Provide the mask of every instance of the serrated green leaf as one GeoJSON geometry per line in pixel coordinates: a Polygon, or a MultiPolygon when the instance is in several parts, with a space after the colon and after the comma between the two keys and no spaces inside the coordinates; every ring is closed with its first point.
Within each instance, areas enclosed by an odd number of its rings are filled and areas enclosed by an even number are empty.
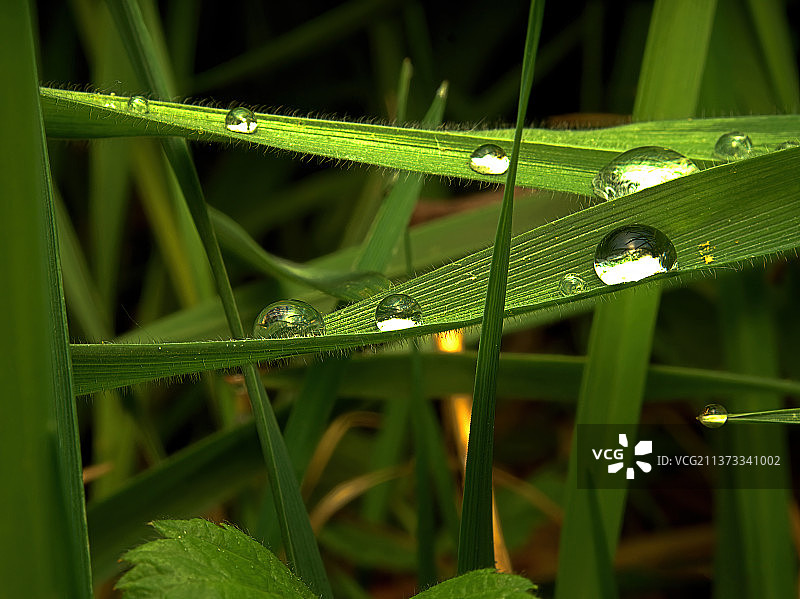
{"type": "Polygon", "coordinates": [[[133,599],[155,597],[198,599],[267,599],[315,599],[315,595],[279,560],[270,551],[231,525],[226,524],[218,525],[201,519],[156,521],[152,524],[164,538],[146,543],[126,553],[123,558],[134,565],[118,582],[117,588],[124,590],[124,596],[133,599]]]}
{"type": "Polygon", "coordinates": [[[525,578],[516,575],[497,573],[493,568],[473,571],[441,583],[414,596],[414,599],[534,599],[533,592],[536,588],[534,584],[525,578]]]}

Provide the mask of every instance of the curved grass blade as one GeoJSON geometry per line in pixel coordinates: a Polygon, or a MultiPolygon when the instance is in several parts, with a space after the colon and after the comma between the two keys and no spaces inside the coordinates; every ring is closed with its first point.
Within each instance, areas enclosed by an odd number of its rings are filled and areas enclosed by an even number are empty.
{"type": "Polygon", "coordinates": [[[483,313],[481,336],[477,360],[472,413],[466,463],[460,537],[458,549],[458,573],[462,574],[474,570],[495,567],[492,511],[492,476],[496,382],[502,333],[502,323],[505,311],[511,247],[512,204],[523,129],[533,81],[534,66],[541,28],[544,6],[544,0],[532,0],[530,4],[515,134],[495,242],[491,255],[483,313]]]}
{"type": "MultiPolygon", "coordinates": [[[[312,589],[324,597],[331,597],[330,587],[291,465],[275,416],[254,366],[250,364],[243,368],[247,388],[252,405],[279,517],[284,544],[290,564],[312,589]]],[[[232,336],[239,339],[244,338],[244,331],[199,180],[185,140],[168,138],[162,142],[164,151],[173,169],[206,251],[232,336]]],[[[133,0],[109,0],[109,7],[133,63],[143,81],[159,94],[169,96],[172,87],[166,69],[159,59],[157,48],[146,27],[138,4],[133,0]]]]}
{"type": "Polygon", "coordinates": [[[268,253],[235,221],[223,213],[209,206],[209,213],[220,243],[224,247],[266,274],[282,278],[323,292],[346,301],[358,301],[388,287],[391,283],[377,272],[340,273],[302,264],[295,263],[268,253]]]}
{"type": "MultiPolygon", "coordinates": [[[[800,247],[800,149],[792,149],[708,170],[584,210],[514,238],[510,255],[506,317],[597,299],[621,291],[619,286],[606,287],[595,275],[591,266],[595,248],[604,234],[622,223],[648,223],[666,233],[676,248],[681,268],[653,282],[643,281],[631,287],[658,285],[693,280],[697,275],[734,268],[744,264],[763,261],[800,247]],[[587,283],[585,293],[564,298],[559,291],[560,280],[567,271],[578,274],[587,283]]],[[[383,334],[374,328],[374,313],[380,298],[369,298],[326,315],[326,336],[283,340],[251,340],[178,343],[72,345],[76,392],[104,385],[116,386],[226,366],[233,358],[257,361],[306,353],[329,352],[479,324],[491,250],[483,250],[394,287],[395,291],[412,295],[423,307],[426,325],[403,331],[383,334]]]]}
{"type": "Polygon", "coordinates": [[[0,439],[0,465],[4,480],[0,494],[0,507],[5,515],[0,522],[0,531],[6,547],[0,565],[4,595],[15,597],[48,597],[67,596],[86,599],[92,598],[92,589],[76,407],[73,395],[68,338],[48,154],[37,88],[38,84],[32,7],[28,1],[5,2],[0,27],[0,36],[13,52],[4,52],[0,60],[0,71],[6,90],[0,99],[0,120],[5,139],[0,150],[0,170],[5,194],[0,204],[0,268],[6,288],[0,313],[0,334],[3,355],[0,377],[5,398],[0,404],[0,420],[5,424],[0,439]]]}

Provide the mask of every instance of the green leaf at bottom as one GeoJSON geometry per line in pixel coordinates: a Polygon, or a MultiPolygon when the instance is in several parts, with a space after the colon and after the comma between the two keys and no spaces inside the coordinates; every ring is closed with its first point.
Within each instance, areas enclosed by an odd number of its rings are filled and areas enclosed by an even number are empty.
{"type": "Polygon", "coordinates": [[[301,598],[314,599],[315,595],[276,557],[266,548],[231,525],[218,525],[201,519],[156,521],[153,525],[165,538],[146,543],[126,553],[124,559],[135,566],[120,579],[117,587],[125,592],[125,598],[140,598],[161,597],[197,599],[301,598]]]}
{"type": "Polygon", "coordinates": [[[499,573],[492,569],[484,569],[482,570],[475,570],[441,583],[415,596],[414,599],[535,599],[531,592],[535,590],[535,585],[526,578],[519,576],[499,573]]]}

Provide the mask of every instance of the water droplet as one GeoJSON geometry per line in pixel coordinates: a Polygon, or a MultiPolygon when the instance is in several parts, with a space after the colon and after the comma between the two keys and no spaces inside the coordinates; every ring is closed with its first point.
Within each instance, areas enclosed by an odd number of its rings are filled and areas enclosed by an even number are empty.
{"type": "Polygon", "coordinates": [[[128,110],[135,113],[140,114],[147,114],[149,111],[149,101],[145,97],[141,96],[132,96],[128,101],[127,106],[128,110]]]}
{"type": "Polygon", "coordinates": [[[375,314],[376,325],[379,330],[383,332],[400,330],[416,326],[422,325],[422,314],[420,306],[418,302],[410,296],[403,294],[392,294],[387,296],[378,304],[375,314]]]}
{"type": "Polygon", "coordinates": [[[582,292],[585,290],[586,284],[582,278],[575,274],[569,273],[564,276],[560,282],[559,287],[560,293],[564,296],[571,296],[582,292]]]}
{"type": "Polygon", "coordinates": [[[737,160],[745,158],[751,153],[753,144],[749,136],[741,132],[733,131],[722,135],[717,141],[714,148],[714,154],[718,157],[725,160],[737,160]]]}
{"type": "Polygon", "coordinates": [[[677,255],[673,244],[665,234],[651,226],[634,224],[619,228],[606,235],[596,249],[594,263],[595,272],[604,284],[609,285],[638,281],[655,274],[667,272],[675,266],[677,255]]]}
{"type": "Polygon", "coordinates": [[[300,300],[283,300],[272,304],[263,309],[255,320],[253,332],[256,338],[283,338],[317,336],[325,333],[324,320],[320,313],[310,305],[300,300]]]}
{"type": "Polygon", "coordinates": [[[489,175],[500,175],[505,173],[509,169],[510,159],[502,148],[494,144],[485,144],[480,146],[472,152],[469,165],[472,170],[480,174],[489,175]]]}
{"type": "Polygon", "coordinates": [[[665,182],[680,177],[698,172],[698,168],[690,159],[671,149],[654,146],[646,146],[631,149],[619,155],[603,168],[592,180],[592,186],[596,195],[607,200],[613,200],[665,182]]]}
{"type": "Polygon", "coordinates": [[[800,147],[800,141],[788,140],[777,145],[775,150],[782,150],[800,147]]]}
{"type": "Polygon", "coordinates": [[[728,418],[728,412],[722,405],[716,404],[708,404],[696,418],[702,424],[708,428],[718,428],[725,424],[728,418]]]}
{"type": "Polygon", "coordinates": [[[255,132],[257,128],[257,120],[255,114],[250,110],[244,107],[237,107],[228,112],[225,119],[225,125],[228,130],[236,132],[250,134],[255,132]]]}

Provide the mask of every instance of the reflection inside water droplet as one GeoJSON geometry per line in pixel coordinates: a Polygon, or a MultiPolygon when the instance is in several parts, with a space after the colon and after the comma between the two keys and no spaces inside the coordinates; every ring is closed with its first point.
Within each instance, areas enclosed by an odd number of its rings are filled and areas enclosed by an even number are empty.
{"type": "Polygon", "coordinates": [[[300,300],[283,300],[272,304],[263,309],[255,320],[253,332],[255,337],[272,339],[277,338],[306,337],[323,335],[325,331],[324,320],[320,313],[310,305],[300,300]]]}
{"type": "Polygon", "coordinates": [[[408,328],[422,325],[422,313],[419,303],[413,298],[404,294],[392,294],[382,299],[376,308],[375,317],[376,325],[379,330],[383,332],[400,330],[408,328]]]}
{"type": "Polygon", "coordinates": [[[752,142],[748,135],[738,131],[734,131],[722,135],[717,141],[714,148],[714,154],[719,158],[726,160],[737,160],[745,158],[750,154],[753,146],[752,142]]]}
{"type": "Polygon", "coordinates": [[[605,236],[596,249],[594,261],[594,268],[601,281],[607,285],[638,281],[653,275],[666,272],[675,267],[677,257],[674,245],[664,233],[650,226],[634,224],[618,228],[605,236]]]}
{"type": "Polygon", "coordinates": [[[141,96],[132,96],[128,101],[127,106],[129,111],[134,112],[140,114],[145,114],[149,112],[149,101],[145,97],[141,96]]]}
{"type": "Polygon", "coordinates": [[[491,175],[498,175],[503,174],[509,169],[510,159],[502,148],[494,144],[483,144],[471,153],[469,166],[472,170],[480,174],[491,175]]]}
{"type": "Polygon", "coordinates": [[[607,200],[613,200],[662,183],[680,177],[698,172],[698,168],[690,159],[671,149],[654,146],[632,148],[616,157],[593,178],[592,186],[596,195],[607,200]]]}
{"type": "Polygon", "coordinates": [[[255,132],[257,128],[257,122],[255,114],[250,110],[244,107],[237,107],[228,112],[225,119],[225,126],[228,130],[236,132],[250,134],[255,132]]]}
{"type": "Polygon", "coordinates": [[[697,420],[702,424],[708,428],[718,428],[725,424],[728,418],[728,412],[721,404],[709,404],[704,409],[697,417],[697,420]]]}
{"type": "Polygon", "coordinates": [[[583,292],[586,286],[585,281],[576,274],[570,273],[563,277],[559,284],[559,291],[564,296],[571,296],[583,292]]]}

